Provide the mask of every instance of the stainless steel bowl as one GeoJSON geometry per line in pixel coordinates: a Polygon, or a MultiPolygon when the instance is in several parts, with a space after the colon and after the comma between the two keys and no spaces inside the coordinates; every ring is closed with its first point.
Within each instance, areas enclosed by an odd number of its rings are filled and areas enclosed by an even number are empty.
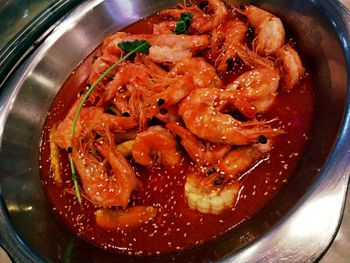
{"type": "MultiPolygon", "coordinates": [[[[218,239],[190,250],[170,255],[147,257],[133,257],[112,254],[88,244],[74,236],[53,215],[41,187],[38,169],[38,154],[41,131],[46,114],[61,85],[77,65],[100,44],[104,37],[144,17],[176,4],[176,0],[163,1],[141,0],[91,0],[81,5],[68,15],[42,42],[29,57],[25,59],[1,88],[0,99],[0,169],[0,229],[1,233],[0,244],[6,249],[16,262],[107,262],[144,262],[194,262],[221,261],[258,262],[307,262],[316,260],[324,253],[334,237],[340,222],[348,183],[350,153],[349,138],[349,88],[348,81],[349,71],[350,17],[347,11],[337,0],[280,0],[258,1],[256,4],[274,13],[282,18],[288,31],[292,32],[313,72],[315,87],[315,114],[310,139],[298,168],[288,183],[265,208],[252,218],[218,239]]],[[[238,4],[244,1],[226,1],[238,4]]]]}

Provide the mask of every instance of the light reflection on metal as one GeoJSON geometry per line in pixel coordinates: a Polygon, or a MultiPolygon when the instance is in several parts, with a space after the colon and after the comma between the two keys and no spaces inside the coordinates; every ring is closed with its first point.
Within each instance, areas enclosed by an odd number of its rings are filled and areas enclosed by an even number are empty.
{"type": "MultiPolygon", "coordinates": [[[[343,153],[347,150],[345,144],[340,143],[337,150],[326,166],[332,171],[326,171],[323,177],[317,178],[317,183],[313,192],[309,191],[303,201],[294,205],[295,209],[276,225],[249,246],[243,248],[227,258],[228,262],[236,261],[241,262],[275,262],[283,260],[287,262],[303,262],[312,259],[316,259],[329,244],[336,229],[341,212],[341,207],[346,188],[349,171],[348,165],[350,158],[343,153]],[[320,223],[327,223],[322,229],[320,223]],[[316,227],[321,228],[318,232],[316,227]]],[[[140,18],[136,15],[145,10],[149,11],[154,9],[146,9],[153,4],[167,2],[150,0],[118,1],[104,1],[98,0],[104,8],[97,8],[96,1],[90,1],[64,22],[60,26],[45,42],[38,51],[36,57],[28,61],[27,68],[31,69],[35,68],[41,73],[47,71],[49,65],[54,85],[57,89],[71,71],[71,65],[76,66],[77,62],[81,61],[89,50],[93,50],[96,46],[93,41],[97,41],[106,34],[114,33],[110,29],[106,30],[102,21],[112,22],[116,20],[129,24],[133,22],[131,18],[140,18]],[[72,40],[78,40],[71,35],[77,33],[85,34],[84,38],[90,36],[92,41],[86,41],[88,49],[79,45],[72,52],[72,40]],[[58,67],[59,63],[53,63],[39,64],[45,58],[51,61],[64,60],[64,68],[58,67]],[[146,3],[133,11],[133,3],[146,3]],[[94,16],[85,15],[90,11],[89,7],[94,10],[94,16]],[[95,24],[91,28],[91,19],[102,24],[95,24]],[[64,55],[56,50],[65,50],[64,55]],[[114,16],[108,20],[108,13],[114,16]],[[94,8],[87,4],[95,4],[94,8]],[[120,6],[122,10],[115,10],[120,6]],[[70,50],[72,54],[67,55],[70,50]]],[[[36,112],[32,122],[20,123],[27,126],[38,134],[43,115],[50,105],[48,103],[40,107],[40,111],[36,112]]],[[[329,0],[313,1],[315,5],[318,1],[324,9],[334,10],[335,1],[329,0]]],[[[34,135],[20,133],[20,138],[26,138],[25,142],[32,146],[34,135]]],[[[11,253],[26,253],[26,248],[22,244],[15,243],[18,247],[11,253]]],[[[26,207],[10,206],[6,207],[11,211],[18,211],[25,209],[29,211],[34,208],[26,207]]],[[[47,227],[48,222],[44,222],[43,218],[39,218],[40,222],[37,222],[36,226],[47,227]]],[[[12,242],[12,233],[6,233],[7,241],[12,242]]],[[[25,79],[28,75],[19,73],[19,81],[25,79]]],[[[348,142],[349,137],[345,132],[342,141],[348,142]]],[[[15,101],[11,101],[8,105],[16,109],[15,101]]],[[[54,237],[49,240],[45,240],[45,245],[49,245],[50,240],[56,241],[54,237]]],[[[331,25],[340,25],[342,21],[339,17],[336,23],[331,25]]],[[[22,190],[21,195],[34,192],[22,190]]],[[[344,126],[345,128],[349,124],[347,115],[344,126]]],[[[304,4],[312,1],[295,1],[304,4]]],[[[17,127],[16,118],[12,124],[17,127]]],[[[45,84],[46,79],[38,79],[45,84]]],[[[349,32],[346,30],[347,39],[349,39],[349,32]]],[[[17,99],[15,93],[11,100],[17,99]]],[[[8,178],[14,178],[12,172],[8,178]]],[[[48,89],[42,89],[43,92],[48,92],[48,89]]],[[[24,111],[19,110],[21,117],[24,111]]],[[[115,26],[112,30],[119,30],[115,26]]],[[[334,86],[333,93],[338,86],[334,86]]],[[[327,65],[332,68],[332,63],[327,65]]],[[[297,16],[298,21],[302,17],[297,16]]],[[[50,96],[54,96],[54,90],[50,96]]],[[[28,93],[28,97],[34,95],[28,93]]],[[[341,103],[336,107],[342,107],[341,103]]],[[[32,109],[31,106],[24,109],[32,109]]],[[[33,235],[34,240],[38,237],[33,235]]],[[[211,248],[207,251],[209,255],[211,248]]]]}
{"type": "Polygon", "coordinates": [[[325,225],[330,227],[334,225],[334,221],[338,221],[338,215],[339,207],[342,204],[336,201],[340,199],[337,193],[332,195],[326,195],[309,203],[300,211],[298,211],[299,215],[291,224],[288,233],[292,237],[298,239],[308,237],[315,235],[319,236],[323,234],[318,232],[316,231],[325,227],[325,225]],[[328,215],[335,215],[333,217],[328,215]]]}
{"type": "Polygon", "coordinates": [[[33,209],[33,207],[32,206],[28,206],[20,207],[16,204],[10,204],[6,206],[8,207],[7,208],[10,213],[14,212],[18,212],[25,211],[25,212],[32,211],[33,209]]]}
{"type": "Polygon", "coordinates": [[[126,0],[122,1],[116,1],[112,6],[111,4],[111,8],[107,10],[108,13],[117,20],[121,19],[117,16],[114,16],[115,14],[120,12],[123,13],[123,16],[128,18],[129,19],[135,20],[139,19],[137,4],[135,8],[135,5],[133,1],[133,0],[126,0]]]}
{"type": "Polygon", "coordinates": [[[36,85],[40,85],[41,86],[46,88],[44,89],[51,89],[55,87],[55,83],[52,80],[52,78],[50,78],[46,75],[40,74],[38,74],[34,72],[31,74],[31,78],[36,82],[36,85]]]}

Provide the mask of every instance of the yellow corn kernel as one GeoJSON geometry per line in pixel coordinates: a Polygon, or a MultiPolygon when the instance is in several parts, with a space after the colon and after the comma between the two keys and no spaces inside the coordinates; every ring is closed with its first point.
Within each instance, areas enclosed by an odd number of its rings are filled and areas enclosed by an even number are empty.
{"type": "Polygon", "coordinates": [[[125,157],[126,157],[130,156],[132,152],[132,148],[134,143],[134,140],[128,140],[130,141],[126,141],[117,145],[116,147],[119,152],[125,157]]]}
{"type": "Polygon", "coordinates": [[[59,149],[55,142],[54,143],[54,139],[56,131],[56,125],[53,125],[50,130],[49,132],[50,152],[51,167],[54,181],[59,185],[62,185],[62,180],[60,170],[59,151],[59,149]]]}

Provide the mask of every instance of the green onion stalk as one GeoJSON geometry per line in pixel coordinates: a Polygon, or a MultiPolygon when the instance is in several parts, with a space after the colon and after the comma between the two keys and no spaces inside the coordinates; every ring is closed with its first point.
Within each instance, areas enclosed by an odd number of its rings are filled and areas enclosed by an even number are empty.
{"type": "MultiPolygon", "coordinates": [[[[70,139],[69,155],[69,159],[72,175],[72,180],[74,184],[75,193],[79,204],[82,204],[82,200],[80,190],[79,184],[77,178],[76,170],[72,156],[72,151],[74,150],[72,147],[72,139],[74,135],[77,122],[81,111],[85,103],[95,88],[100,82],[102,80],[116,67],[122,62],[128,58],[135,53],[139,52],[140,53],[147,53],[150,45],[147,41],[142,40],[137,42],[140,45],[138,45],[130,51],[124,56],[123,56],[106,70],[91,86],[85,94],[78,107],[76,112],[74,116],[73,123],[70,131],[70,135],[71,141],[70,139]],[[147,52],[143,51],[147,48],[147,52]]],[[[122,42],[117,45],[122,48],[122,42]]],[[[131,44],[128,41],[127,44],[131,44]]]]}

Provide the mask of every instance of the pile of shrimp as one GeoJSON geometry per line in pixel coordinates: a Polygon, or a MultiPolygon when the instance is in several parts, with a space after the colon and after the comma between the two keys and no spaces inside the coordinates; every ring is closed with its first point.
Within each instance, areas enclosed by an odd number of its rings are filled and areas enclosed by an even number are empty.
{"type": "Polygon", "coordinates": [[[101,46],[99,55],[93,63],[87,84],[91,85],[124,53],[117,44],[126,41],[147,40],[150,44],[149,54],[138,54],[131,59],[123,62],[102,80],[91,94],[88,101],[82,109],[72,139],[70,133],[74,115],[82,98],[79,97],[65,118],[57,127],[53,140],[61,148],[68,148],[72,142],[72,157],[77,170],[84,197],[97,206],[96,221],[102,227],[111,228],[125,224],[138,225],[154,219],[157,213],[157,208],[146,206],[131,207],[133,193],[143,184],[136,175],[133,166],[138,165],[147,167],[160,166],[170,169],[179,164],[185,156],[191,159],[191,165],[186,174],[186,182],[184,186],[184,195],[190,208],[206,214],[217,214],[235,205],[239,196],[241,175],[267,157],[273,146],[273,139],[277,136],[283,136],[284,130],[273,127],[276,119],[262,120],[259,116],[272,106],[279,92],[290,92],[304,75],[304,69],[297,51],[285,39],[284,26],[278,17],[253,5],[231,9],[220,0],[209,0],[201,5],[195,3],[179,4],[177,8],[164,10],[159,13],[165,19],[153,27],[153,34],[132,34],[119,32],[106,38],[101,46]],[[176,23],[183,13],[191,14],[192,18],[188,34],[175,34],[176,23]],[[229,75],[236,75],[241,72],[232,82],[225,85],[223,79],[229,75]],[[254,41],[248,40],[247,32],[254,29],[254,41]]]}

